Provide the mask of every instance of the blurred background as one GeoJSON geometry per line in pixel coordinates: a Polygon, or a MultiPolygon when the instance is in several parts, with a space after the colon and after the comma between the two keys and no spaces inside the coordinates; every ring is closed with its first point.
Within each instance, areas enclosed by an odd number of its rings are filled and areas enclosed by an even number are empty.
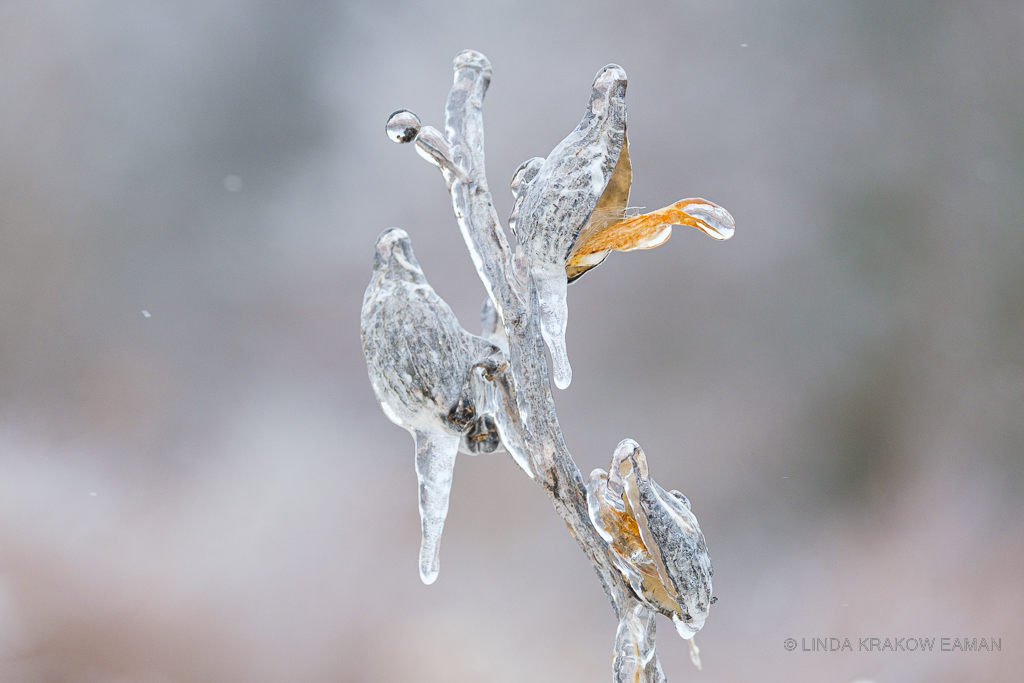
{"type": "Polygon", "coordinates": [[[705,670],[692,668],[686,645],[663,620],[658,650],[670,681],[1011,681],[1024,665],[1024,54],[1024,6],[1016,2],[448,2],[248,0],[6,0],[0,3],[0,680],[20,683],[609,681],[615,621],[599,582],[542,491],[504,455],[460,458],[436,584],[424,587],[417,574],[419,528],[412,438],[385,418],[370,389],[359,337],[359,313],[376,236],[389,225],[406,228],[431,284],[474,332],[483,296],[437,170],[386,138],[383,125],[393,109],[408,108],[440,127],[455,53],[468,46],[486,53],[495,69],[485,108],[489,178],[500,216],[512,209],[508,181],[520,161],[547,152],[580,121],[595,72],[611,61],[627,70],[634,205],[657,208],[688,196],[703,196],[731,210],[739,230],[726,244],[683,229],[657,251],[615,255],[570,289],[569,347],[574,384],[555,395],[567,444],[584,474],[607,465],[620,438],[638,439],[659,482],[689,495],[714,559],[717,604],[699,637],[705,670]],[[994,652],[858,652],[858,638],[1000,638],[994,652]],[[786,651],[787,639],[850,638],[855,652],[786,651]]]}

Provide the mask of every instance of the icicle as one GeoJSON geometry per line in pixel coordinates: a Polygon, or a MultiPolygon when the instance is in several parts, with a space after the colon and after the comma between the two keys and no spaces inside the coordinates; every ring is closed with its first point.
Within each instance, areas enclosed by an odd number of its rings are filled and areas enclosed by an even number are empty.
{"type": "Polygon", "coordinates": [[[556,273],[544,268],[535,268],[533,271],[538,291],[542,335],[550,351],[552,359],[552,374],[555,385],[560,389],[566,389],[571,382],[572,371],[567,354],[565,341],[568,313],[566,296],[567,282],[562,267],[556,273]]]}
{"type": "Polygon", "coordinates": [[[419,562],[420,575],[424,584],[431,584],[436,580],[439,570],[439,553],[442,532],[448,509],[451,484],[459,440],[458,436],[425,432],[415,432],[416,466],[419,489],[419,510],[421,518],[422,533],[419,562]]]}

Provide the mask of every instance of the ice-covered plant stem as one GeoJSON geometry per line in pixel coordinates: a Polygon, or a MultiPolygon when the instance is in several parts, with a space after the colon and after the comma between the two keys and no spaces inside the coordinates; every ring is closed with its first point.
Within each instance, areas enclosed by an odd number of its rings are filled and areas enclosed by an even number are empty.
{"type": "Polygon", "coordinates": [[[665,242],[673,224],[691,225],[720,240],[731,236],[734,226],[729,212],[703,199],[683,200],[660,212],[626,217],[631,172],[625,133],[625,71],[612,64],[599,72],[583,122],[549,156],[526,161],[512,179],[517,205],[510,223],[519,245],[512,249],[495,211],[485,177],[482,103],[491,78],[491,65],[481,53],[466,50],[454,58],[454,82],[446,104],[444,133],[421,123],[414,113],[400,109],[387,122],[387,134],[396,142],[413,143],[420,155],[440,169],[451,196],[456,219],[486,292],[483,337],[466,333],[426,282],[404,231],[389,229],[378,240],[373,280],[367,291],[362,314],[363,343],[372,384],[387,416],[415,435],[424,533],[420,570],[426,583],[436,578],[438,549],[456,451],[488,452],[503,444],[525,471],[545,488],[558,512],[595,569],[619,621],[614,648],[613,681],[664,682],[654,642],[656,612],[668,616],[691,645],[691,658],[700,666],[692,636],[703,626],[711,602],[711,565],[700,529],[683,494],[663,490],[650,476],[644,451],[628,438],[618,445],[608,473],[597,469],[586,483],[562,439],[549,381],[566,386],[570,376],[564,347],[565,285],[604,259],[610,251],[649,248],[665,242]],[[556,377],[549,377],[544,342],[551,348],[556,377]]]}

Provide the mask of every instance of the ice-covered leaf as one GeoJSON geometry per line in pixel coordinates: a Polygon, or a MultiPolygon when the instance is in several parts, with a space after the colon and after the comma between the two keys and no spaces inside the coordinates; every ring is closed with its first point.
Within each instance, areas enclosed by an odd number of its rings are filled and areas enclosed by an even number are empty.
{"type": "Polygon", "coordinates": [[[610,251],[629,251],[654,248],[664,243],[670,237],[673,225],[684,225],[696,228],[717,240],[726,240],[732,237],[735,231],[735,222],[727,210],[704,199],[683,199],[660,210],[626,218],[612,215],[602,218],[603,227],[578,240],[566,263],[566,272],[571,281],[604,260],[610,251]]]}
{"type": "Polygon", "coordinates": [[[565,268],[568,282],[575,282],[583,273],[601,263],[608,254],[590,254],[590,258],[573,263],[570,258],[578,249],[580,244],[586,244],[595,236],[603,233],[610,226],[622,220],[627,210],[632,178],[632,170],[629,155],[628,137],[624,134],[618,161],[608,182],[595,207],[570,248],[569,257],[566,261],[565,268]]]}

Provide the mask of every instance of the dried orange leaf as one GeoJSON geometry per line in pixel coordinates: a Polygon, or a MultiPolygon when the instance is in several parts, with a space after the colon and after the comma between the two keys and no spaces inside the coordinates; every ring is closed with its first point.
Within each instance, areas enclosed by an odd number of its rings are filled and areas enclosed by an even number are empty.
{"type": "Polygon", "coordinates": [[[659,210],[607,223],[603,229],[594,233],[587,239],[578,241],[567,263],[567,272],[597,265],[611,251],[629,251],[654,248],[664,243],[670,236],[673,225],[685,225],[694,227],[718,240],[728,240],[735,232],[735,223],[731,215],[722,207],[701,198],[692,198],[682,200],[659,210]]]}

